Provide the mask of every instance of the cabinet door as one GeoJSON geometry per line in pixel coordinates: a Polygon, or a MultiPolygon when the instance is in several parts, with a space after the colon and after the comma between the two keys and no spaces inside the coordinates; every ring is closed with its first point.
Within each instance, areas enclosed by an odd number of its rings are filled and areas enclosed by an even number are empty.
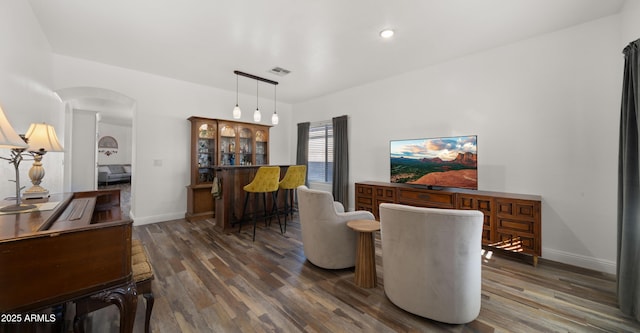
{"type": "MultiPolygon", "coordinates": [[[[355,183],[355,210],[363,210],[368,211],[374,213],[373,206],[373,186],[355,183]]],[[[378,220],[379,218],[377,215],[376,217],[378,220]]]]}
{"type": "Polygon", "coordinates": [[[540,228],[540,203],[532,201],[509,199],[496,199],[497,211],[496,230],[497,242],[495,246],[517,252],[521,252],[536,255],[541,255],[540,228]]]}
{"type": "Polygon", "coordinates": [[[219,125],[220,149],[219,162],[220,165],[236,165],[236,126],[232,124],[228,123],[220,122],[219,125]]]}
{"type": "Polygon", "coordinates": [[[377,220],[379,220],[379,208],[381,203],[396,203],[396,192],[395,187],[380,186],[376,186],[374,189],[374,200],[373,213],[377,220]]]}
{"type": "Polygon", "coordinates": [[[237,129],[238,137],[238,146],[236,150],[238,157],[236,161],[236,165],[251,165],[254,163],[253,154],[254,150],[253,129],[247,126],[239,125],[237,129]]]}
{"type": "Polygon", "coordinates": [[[495,204],[493,198],[489,197],[466,194],[458,194],[457,205],[456,209],[467,210],[479,210],[484,214],[484,218],[482,234],[482,240],[483,244],[487,245],[495,242],[496,237],[495,229],[496,231],[495,214],[495,204]]]}
{"type": "Polygon", "coordinates": [[[257,129],[255,133],[255,165],[265,165],[269,163],[268,158],[268,130],[262,129],[257,129]]]}
{"type": "Polygon", "coordinates": [[[214,167],[216,164],[216,149],[217,125],[215,121],[199,120],[194,120],[192,123],[192,167],[196,170],[192,170],[192,184],[212,183],[214,174],[214,167]]]}

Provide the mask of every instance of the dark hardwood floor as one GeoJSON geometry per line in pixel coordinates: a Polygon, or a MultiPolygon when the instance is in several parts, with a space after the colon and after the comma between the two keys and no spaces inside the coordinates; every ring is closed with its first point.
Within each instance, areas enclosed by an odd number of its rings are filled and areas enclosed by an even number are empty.
{"type": "MultiPolygon", "coordinates": [[[[615,276],[541,260],[537,267],[486,252],[483,261],[482,308],[478,319],[466,325],[449,325],[412,315],[393,305],[384,295],[380,241],[376,238],[376,258],[379,286],[370,290],[354,286],[353,269],[326,270],[313,266],[304,258],[298,222],[289,223],[286,235],[281,235],[275,221],[268,230],[261,223],[257,231],[255,243],[251,241],[251,227],[244,227],[242,233],[233,232],[226,234],[217,231],[212,220],[190,223],[184,220],[166,222],[135,227],[135,236],[144,242],[155,270],[154,291],[156,300],[151,327],[154,332],[429,332],[640,332],[640,324],[624,316],[616,307],[615,276]]],[[[102,309],[109,312],[95,314],[89,326],[96,332],[117,331],[117,316],[113,310],[102,309]]],[[[143,299],[139,299],[136,332],[143,332],[143,299]]]]}

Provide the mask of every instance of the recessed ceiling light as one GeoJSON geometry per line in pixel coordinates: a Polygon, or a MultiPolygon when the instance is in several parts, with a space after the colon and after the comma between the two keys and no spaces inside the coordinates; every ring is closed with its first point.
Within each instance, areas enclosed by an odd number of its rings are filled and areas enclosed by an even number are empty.
{"type": "Polygon", "coordinates": [[[385,29],[380,32],[380,36],[383,38],[387,39],[392,37],[394,34],[394,30],[389,29],[385,29]]]}

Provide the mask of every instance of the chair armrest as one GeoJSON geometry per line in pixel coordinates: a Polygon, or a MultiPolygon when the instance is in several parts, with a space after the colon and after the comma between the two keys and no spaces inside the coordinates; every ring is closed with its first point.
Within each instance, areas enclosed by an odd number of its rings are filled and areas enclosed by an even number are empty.
{"type": "Polygon", "coordinates": [[[345,211],[344,207],[340,202],[336,201],[333,202],[336,212],[340,213],[344,213],[345,211]]]}
{"type": "Polygon", "coordinates": [[[345,221],[356,220],[375,220],[374,216],[371,212],[367,211],[361,210],[359,211],[347,212],[339,213],[337,214],[341,220],[345,221]]]}
{"type": "Polygon", "coordinates": [[[101,181],[105,182],[109,179],[108,178],[109,173],[107,172],[99,172],[98,175],[98,180],[101,181]]]}

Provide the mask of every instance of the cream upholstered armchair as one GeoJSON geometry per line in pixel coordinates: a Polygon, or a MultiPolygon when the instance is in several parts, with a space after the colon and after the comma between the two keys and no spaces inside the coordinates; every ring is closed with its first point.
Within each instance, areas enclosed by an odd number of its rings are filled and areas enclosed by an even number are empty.
{"type": "Polygon", "coordinates": [[[328,269],[341,269],[355,266],[356,240],[356,233],[345,224],[349,221],[361,219],[374,220],[373,214],[366,211],[345,212],[342,204],[334,201],[332,194],[324,191],[310,189],[305,186],[299,186],[297,190],[298,194],[298,203],[304,253],[308,260],[314,265],[328,269]]]}
{"type": "Polygon", "coordinates": [[[481,240],[483,220],[483,213],[479,211],[424,208],[384,203],[380,207],[380,213],[384,287],[387,297],[397,306],[411,313],[445,323],[460,324],[472,321],[479,315],[481,303],[481,240]]]}

